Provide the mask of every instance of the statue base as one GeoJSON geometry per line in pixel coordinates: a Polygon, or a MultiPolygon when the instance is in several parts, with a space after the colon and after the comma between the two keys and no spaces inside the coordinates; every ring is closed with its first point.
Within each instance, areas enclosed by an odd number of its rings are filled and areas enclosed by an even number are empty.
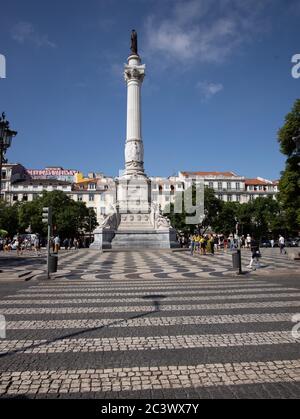
{"type": "Polygon", "coordinates": [[[104,250],[108,249],[119,250],[133,250],[142,251],[146,249],[167,249],[178,248],[179,244],[176,237],[176,230],[171,227],[162,226],[158,228],[155,228],[151,219],[151,213],[128,214],[120,214],[121,219],[118,228],[108,228],[106,227],[100,228],[94,231],[94,235],[95,239],[91,246],[92,249],[104,250]]]}

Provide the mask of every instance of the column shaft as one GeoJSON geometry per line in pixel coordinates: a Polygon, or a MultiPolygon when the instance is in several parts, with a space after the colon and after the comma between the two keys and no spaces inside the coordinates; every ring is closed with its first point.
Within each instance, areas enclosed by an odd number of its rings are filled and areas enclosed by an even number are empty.
{"type": "Polygon", "coordinates": [[[141,87],[139,80],[130,80],[128,83],[128,87],[127,110],[127,131],[126,140],[130,140],[134,139],[141,140],[142,137],[141,132],[141,93],[140,95],[141,87]]]}

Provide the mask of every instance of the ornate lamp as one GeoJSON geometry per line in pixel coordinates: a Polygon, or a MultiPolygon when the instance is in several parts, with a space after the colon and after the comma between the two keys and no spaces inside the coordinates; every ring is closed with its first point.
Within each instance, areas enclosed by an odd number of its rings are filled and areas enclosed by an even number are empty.
{"type": "Polygon", "coordinates": [[[17,135],[17,132],[10,129],[9,127],[9,123],[6,119],[5,113],[3,112],[1,117],[0,118],[0,200],[2,197],[2,163],[6,161],[4,158],[4,156],[8,148],[11,146],[12,138],[17,135]]]}

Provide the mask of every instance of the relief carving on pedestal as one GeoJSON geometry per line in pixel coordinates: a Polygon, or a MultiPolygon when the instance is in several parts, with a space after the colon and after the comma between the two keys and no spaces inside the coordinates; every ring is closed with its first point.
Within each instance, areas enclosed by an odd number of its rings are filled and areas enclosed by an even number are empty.
{"type": "Polygon", "coordinates": [[[150,213],[152,223],[155,229],[167,229],[171,228],[171,224],[169,219],[161,214],[160,206],[157,204],[153,203],[151,207],[151,215],[150,213]]]}
{"type": "Polygon", "coordinates": [[[125,150],[125,159],[126,163],[129,162],[139,162],[140,165],[143,161],[144,154],[144,150],[143,143],[140,141],[130,141],[126,143],[125,150]]]}

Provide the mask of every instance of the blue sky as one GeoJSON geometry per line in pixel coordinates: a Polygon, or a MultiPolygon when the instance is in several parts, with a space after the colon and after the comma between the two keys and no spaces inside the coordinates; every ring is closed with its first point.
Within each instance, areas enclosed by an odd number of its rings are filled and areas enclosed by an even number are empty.
{"type": "Polygon", "coordinates": [[[20,162],[29,168],[42,168],[50,165],[87,171],[101,171],[115,177],[124,166],[124,146],[126,125],[126,88],[122,73],[129,51],[131,29],[136,28],[139,38],[139,51],[147,71],[142,93],[143,131],[146,170],[149,175],[167,176],[182,170],[220,171],[231,170],[248,177],[278,178],[284,167],[285,158],[280,153],[277,141],[277,132],[296,99],[300,97],[300,79],[292,79],[292,55],[300,52],[299,34],[300,0],[85,0],[54,0],[48,1],[26,0],[11,0],[1,6],[0,53],[7,57],[7,79],[0,79],[0,111],[5,110],[13,128],[20,131],[8,153],[9,161],[20,162]]]}

